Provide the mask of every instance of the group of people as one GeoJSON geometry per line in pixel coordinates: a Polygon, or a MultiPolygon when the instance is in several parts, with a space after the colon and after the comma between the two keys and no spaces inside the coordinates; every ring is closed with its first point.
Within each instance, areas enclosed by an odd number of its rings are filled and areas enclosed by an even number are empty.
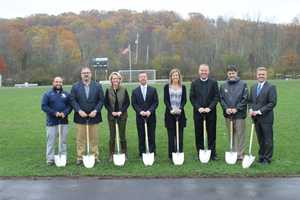
{"type": "MultiPolygon", "coordinates": [[[[197,153],[204,148],[203,135],[203,121],[205,121],[208,139],[208,147],[211,151],[211,160],[217,160],[216,147],[216,140],[217,102],[221,103],[228,131],[233,123],[233,151],[237,152],[239,161],[243,159],[245,146],[245,120],[248,113],[255,125],[259,146],[259,162],[263,164],[270,164],[272,160],[273,148],[273,127],[274,115],[273,110],[276,105],[277,96],[275,86],[267,82],[267,69],[263,67],[257,68],[257,81],[248,92],[247,84],[239,78],[236,66],[230,65],[227,70],[227,79],[219,88],[218,83],[209,76],[210,70],[208,64],[201,64],[198,71],[199,77],[191,83],[189,98],[193,108],[193,113],[196,149],[197,153]]],[[[90,68],[84,66],[81,70],[81,80],[73,85],[70,94],[63,90],[63,81],[61,77],[55,77],[53,81],[53,88],[44,94],[42,101],[42,109],[47,115],[47,142],[46,159],[48,165],[54,165],[54,150],[59,124],[61,128],[61,154],[67,155],[67,149],[66,141],[68,130],[68,115],[74,109],[74,121],[76,125],[77,133],[76,137],[77,157],[76,164],[81,166],[86,147],[86,126],[89,130],[89,137],[92,153],[99,163],[99,153],[98,146],[99,138],[98,123],[102,122],[101,111],[103,104],[107,110],[107,116],[110,134],[109,145],[109,158],[111,162],[115,151],[116,124],[118,122],[121,151],[127,156],[126,127],[130,102],[128,91],[122,84],[122,76],[117,72],[112,72],[109,78],[111,84],[104,93],[101,84],[92,80],[92,74],[90,68]]],[[[177,151],[177,141],[179,141],[179,152],[183,152],[183,137],[186,124],[186,117],[184,109],[187,101],[187,94],[186,87],[182,81],[182,76],[179,70],[175,68],[169,72],[169,81],[164,87],[164,101],[165,107],[164,122],[168,135],[168,158],[172,160],[172,153],[177,151]],[[178,121],[179,127],[175,128],[178,121]],[[178,139],[175,138],[178,131],[178,139]]],[[[156,130],[156,112],[159,102],[157,90],[148,84],[147,72],[140,72],[138,76],[139,86],[132,91],[131,98],[131,103],[136,115],[136,124],[138,136],[139,154],[140,158],[146,150],[145,137],[145,123],[147,128],[149,152],[156,154],[155,134],[156,130]]]]}

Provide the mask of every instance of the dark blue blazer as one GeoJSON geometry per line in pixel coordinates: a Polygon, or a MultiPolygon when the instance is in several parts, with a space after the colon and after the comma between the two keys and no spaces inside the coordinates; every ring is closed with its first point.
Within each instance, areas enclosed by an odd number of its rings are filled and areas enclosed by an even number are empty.
{"type": "Polygon", "coordinates": [[[155,112],[155,111],[158,106],[159,102],[157,92],[155,88],[148,85],[147,87],[146,100],[144,101],[142,93],[140,86],[139,86],[133,90],[131,99],[132,103],[132,105],[136,113],[136,116],[138,121],[140,120],[142,121],[143,119],[139,113],[142,111],[148,111],[148,109],[151,113],[149,121],[150,120],[155,120],[156,117],[155,112]]]}
{"type": "Polygon", "coordinates": [[[90,118],[89,121],[90,124],[96,124],[102,122],[101,110],[104,103],[104,93],[101,84],[98,83],[94,81],[91,81],[89,93],[89,97],[87,99],[85,92],[84,85],[82,81],[79,81],[72,86],[70,97],[71,97],[71,103],[74,110],[74,122],[80,124],[86,124],[86,118],[82,118],[77,111],[81,110],[87,113],[88,114],[94,110],[98,111],[97,112],[96,116],[94,118],[90,118]]]}
{"type": "Polygon", "coordinates": [[[262,113],[262,115],[257,115],[254,119],[254,120],[258,120],[264,123],[273,123],[274,119],[274,114],[273,110],[276,105],[277,101],[277,98],[276,87],[267,82],[265,82],[263,86],[259,95],[257,97],[257,93],[256,91],[257,87],[257,83],[253,85],[250,91],[249,101],[249,109],[251,109],[255,111],[260,110],[262,113]]]}

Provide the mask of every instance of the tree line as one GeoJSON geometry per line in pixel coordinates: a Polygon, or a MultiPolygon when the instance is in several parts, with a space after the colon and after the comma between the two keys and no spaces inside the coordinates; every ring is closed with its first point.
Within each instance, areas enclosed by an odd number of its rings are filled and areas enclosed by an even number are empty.
{"type": "Polygon", "coordinates": [[[276,74],[287,75],[300,73],[300,18],[295,17],[290,24],[278,24],[260,21],[258,16],[256,20],[250,19],[241,19],[220,17],[216,19],[207,18],[200,13],[190,13],[188,19],[184,19],[175,12],[169,11],[152,12],[152,11],[137,12],[129,10],[107,11],[90,10],[82,11],[78,14],[72,13],[64,13],[57,15],[38,14],[23,18],[7,19],[0,19],[0,72],[7,83],[26,82],[36,82],[40,84],[49,84],[54,76],[62,75],[68,84],[78,79],[79,69],[84,65],[89,65],[92,59],[96,57],[109,57],[109,71],[124,69],[128,69],[128,54],[124,51],[130,43],[132,59],[132,69],[156,69],[158,78],[166,78],[170,69],[175,66],[182,70],[186,79],[194,78],[199,64],[206,63],[211,66],[212,74],[218,79],[224,79],[226,66],[230,64],[236,64],[240,70],[240,74],[243,78],[252,79],[256,66],[265,66],[269,68],[270,74],[274,78],[276,74]]]}

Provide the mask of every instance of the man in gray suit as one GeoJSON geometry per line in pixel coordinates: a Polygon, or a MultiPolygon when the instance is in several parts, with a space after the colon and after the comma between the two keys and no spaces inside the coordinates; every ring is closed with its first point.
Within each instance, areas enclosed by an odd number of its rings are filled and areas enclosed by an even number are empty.
{"type": "Polygon", "coordinates": [[[267,82],[267,69],[264,67],[259,67],[256,72],[257,78],[257,83],[253,85],[250,91],[249,102],[249,114],[253,119],[255,126],[257,137],[259,144],[259,162],[262,164],[270,164],[272,159],[273,151],[273,130],[274,114],[273,110],[276,105],[277,99],[277,94],[275,86],[267,82]]]}

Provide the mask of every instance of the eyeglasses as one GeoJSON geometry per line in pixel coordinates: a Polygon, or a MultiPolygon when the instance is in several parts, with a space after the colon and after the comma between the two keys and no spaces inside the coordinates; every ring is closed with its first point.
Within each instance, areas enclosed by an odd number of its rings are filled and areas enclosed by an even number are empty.
{"type": "Polygon", "coordinates": [[[92,72],[81,72],[81,74],[90,74],[92,72]]]}

